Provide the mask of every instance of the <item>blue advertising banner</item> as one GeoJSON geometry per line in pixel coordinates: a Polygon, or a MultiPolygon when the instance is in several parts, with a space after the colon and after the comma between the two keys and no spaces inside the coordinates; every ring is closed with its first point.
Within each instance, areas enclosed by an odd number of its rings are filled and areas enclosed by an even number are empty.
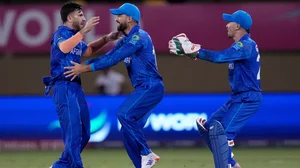
{"type": "MultiPolygon", "coordinates": [[[[148,140],[195,140],[199,139],[195,123],[195,119],[199,117],[207,118],[224,103],[228,100],[229,95],[225,94],[200,94],[196,95],[166,95],[160,104],[154,110],[149,118],[144,130],[146,136],[148,140]]],[[[55,109],[51,97],[32,97],[23,96],[21,97],[0,97],[0,139],[34,140],[41,139],[61,139],[61,132],[55,109]]],[[[240,132],[239,139],[293,139],[300,138],[300,94],[264,94],[262,107],[240,132]]],[[[116,111],[119,105],[125,100],[126,96],[109,97],[101,96],[87,96],[88,103],[91,116],[91,142],[96,142],[121,140],[121,136],[119,132],[120,126],[116,116],[116,111]]]]}

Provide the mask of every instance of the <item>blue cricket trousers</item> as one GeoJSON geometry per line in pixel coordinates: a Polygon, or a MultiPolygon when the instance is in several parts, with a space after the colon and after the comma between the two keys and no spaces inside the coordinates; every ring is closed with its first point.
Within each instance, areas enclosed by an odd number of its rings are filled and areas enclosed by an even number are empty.
{"type": "Polygon", "coordinates": [[[122,135],[123,142],[128,155],[136,168],[141,168],[141,155],[147,155],[152,152],[147,144],[145,137],[142,130],[147,121],[147,120],[151,113],[151,110],[162,100],[164,93],[164,86],[161,80],[156,81],[151,81],[146,83],[140,84],[142,85],[136,87],[135,89],[127,98],[121,105],[118,109],[117,114],[118,119],[122,126],[120,131],[122,135]]]}
{"type": "Polygon", "coordinates": [[[86,101],[85,96],[80,84],[75,82],[63,81],[56,81],[53,87],[53,98],[62,131],[62,135],[65,148],[60,158],[53,164],[53,168],[83,168],[82,160],[80,155],[82,151],[87,144],[89,140],[90,136],[90,119],[87,102],[86,101]]]}
{"type": "MultiPolygon", "coordinates": [[[[260,92],[248,91],[249,92],[244,92],[237,94],[232,94],[230,99],[208,118],[208,120],[206,124],[207,129],[208,128],[211,122],[215,120],[221,122],[223,126],[228,140],[233,140],[235,137],[246,124],[251,117],[258,111],[261,105],[262,101],[262,93],[260,92]]],[[[235,165],[236,161],[232,158],[232,150],[230,146],[229,149],[228,164],[235,165]]]]}
{"type": "Polygon", "coordinates": [[[260,92],[248,91],[249,92],[244,92],[237,94],[233,94],[230,99],[208,118],[207,125],[208,123],[209,126],[212,121],[216,120],[222,123],[223,126],[227,136],[228,141],[229,140],[233,140],[242,128],[248,121],[259,109],[261,105],[262,101],[262,93],[260,92]]]}

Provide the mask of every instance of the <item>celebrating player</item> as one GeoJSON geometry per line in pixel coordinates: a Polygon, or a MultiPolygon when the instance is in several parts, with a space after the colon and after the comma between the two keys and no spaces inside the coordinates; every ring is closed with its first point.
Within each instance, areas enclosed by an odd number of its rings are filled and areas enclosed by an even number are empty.
{"type": "Polygon", "coordinates": [[[228,168],[226,167],[240,168],[240,166],[232,157],[231,147],[234,146],[234,138],[251,117],[258,111],[261,105],[262,99],[260,84],[260,54],[256,42],[250,38],[250,29],[252,25],[252,18],[248,13],[242,10],[238,10],[232,14],[223,14],[223,19],[229,23],[226,26],[228,33],[228,37],[233,39],[235,42],[227,49],[220,52],[202,49],[200,45],[190,42],[186,35],[182,33],[174,37],[169,43],[170,53],[178,55],[185,55],[193,59],[200,59],[215,63],[229,63],[229,81],[232,92],[230,99],[206,120],[201,118],[197,119],[196,121],[200,135],[203,137],[213,154],[215,166],[217,168],[228,168]]]}
{"type": "Polygon", "coordinates": [[[148,33],[141,29],[139,24],[140,20],[140,10],[134,5],[129,3],[125,3],[117,9],[111,9],[110,12],[115,15],[117,14],[116,21],[119,25],[117,30],[123,32],[124,37],[116,44],[112,50],[103,56],[87,61],[87,65],[82,65],[77,63],[73,63],[74,66],[69,66],[65,68],[70,70],[64,73],[75,80],[80,73],[101,70],[105,69],[114,65],[123,60],[126,66],[132,84],[135,89],[127,98],[118,109],[117,116],[122,126],[121,133],[123,136],[123,141],[128,154],[136,168],[149,168],[154,166],[159,157],[153,153],[147,144],[142,130],[153,108],[162,100],[164,93],[164,87],[161,76],[158,71],[157,67],[155,51],[150,37],[148,33]]]}
{"type": "Polygon", "coordinates": [[[65,72],[64,67],[71,65],[70,61],[80,63],[81,56],[90,56],[102,48],[107,42],[118,38],[118,33],[111,33],[95,41],[88,44],[82,41],[84,35],[90,31],[95,26],[99,23],[99,17],[93,17],[85,23],[86,20],[83,13],[82,8],[79,4],[70,2],[63,5],[60,11],[62,22],[63,20],[63,25],[58,27],[52,38],[51,45],[51,77],[44,77],[43,81],[46,86],[46,90],[45,94],[48,95],[51,88],[53,87],[53,100],[56,107],[57,113],[62,131],[64,145],[66,146],[60,158],[50,167],[57,168],[65,167],[80,168],[84,168],[80,154],[88,142],[90,137],[90,120],[88,108],[84,93],[81,87],[81,81],[79,76],[71,82],[71,78],[65,78],[63,73],[65,72]]]}

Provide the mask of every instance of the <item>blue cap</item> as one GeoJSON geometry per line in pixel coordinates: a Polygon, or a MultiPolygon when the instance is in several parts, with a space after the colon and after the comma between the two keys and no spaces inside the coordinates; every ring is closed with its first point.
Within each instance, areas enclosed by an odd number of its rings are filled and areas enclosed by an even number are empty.
{"type": "Polygon", "coordinates": [[[241,27],[247,30],[249,30],[251,28],[252,24],[252,19],[249,13],[246,12],[242,10],[239,10],[237,11],[232,14],[225,14],[225,12],[222,16],[222,17],[225,21],[232,22],[237,22],[235,23],[240,24],[241,27]]]}
{"type": "Polygon", "coordinates": [[[127,3],[125,3],[117,9],[110,9],[110,12],[114,15],[120,15],[124,14],[128,16],[131,16],[135,21],[139,22],[140,20],[140,11],[137,6],[133,5],[135,4],[127,3]]]}

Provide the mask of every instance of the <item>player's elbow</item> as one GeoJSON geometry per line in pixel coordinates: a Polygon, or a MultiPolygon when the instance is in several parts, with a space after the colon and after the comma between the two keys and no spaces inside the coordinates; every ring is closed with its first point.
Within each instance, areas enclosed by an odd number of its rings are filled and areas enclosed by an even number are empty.
{"type": "Polygon", "coordinates": [[[84,52],[83,56],[86,57],[91,57],[92,56],[94,52],[92,47],[88,46],[87,50],[84,52]]]}

